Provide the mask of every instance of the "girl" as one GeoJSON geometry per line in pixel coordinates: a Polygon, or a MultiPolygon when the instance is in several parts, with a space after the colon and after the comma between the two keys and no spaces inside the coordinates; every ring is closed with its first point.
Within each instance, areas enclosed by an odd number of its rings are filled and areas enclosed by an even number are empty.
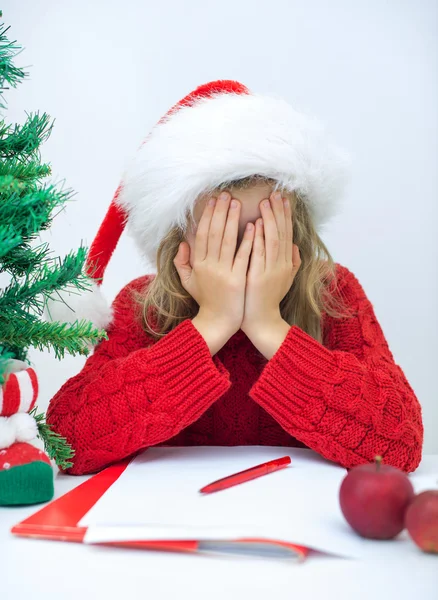
{"type": "MultiPolygon", "coordinates": [[[[281,99],[252,94],[238,82],[218,81],[199,87],[169,111],[145,141],[127,171],[89,253],[88,271],[99,283],[126,221],[145,256],[157,264],[157,274],[140,277],[126,286],[117,296],[110,311],[94,303],[95,325],[107,326],[108,340],[100,341],[80,373],[67,381],[50,402],[46,420],[76,450],[71,474],[91,473],[149,446],[160,445],[260,445],[309,447],[346,468],[373,460],[378,453],[389,464],[409,472],[419,466],[423,435],[420,406],[400,367],[396,365],[371,305],[354,274],[332,260],[317,231],[332,214],[343,188],[348,159],[344,152],[329,143],[320,124],[297,112],[281,99]]],[[[75,318],[83,316],[77,308],[75,318]]]]}

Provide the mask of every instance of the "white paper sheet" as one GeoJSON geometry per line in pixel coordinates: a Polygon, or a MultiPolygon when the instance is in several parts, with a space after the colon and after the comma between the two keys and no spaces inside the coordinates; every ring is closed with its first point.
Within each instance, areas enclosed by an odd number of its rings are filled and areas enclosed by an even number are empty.
{"type": "Polygon", "coordinates": [[[310,450],[279,447],[213,447],[151,448],[133,460],[121,476],[81,521],[79,525],[89,527],[84,541],[90,543],[127,540],[176,540],[181,539],[218,540],[254,537],[280,540],[347,557],[358,557],[369,551],[371,542],[355,535],[346,524],[339,507],[339,488],[346,473],[344,469],[326,461],[310,450]],[[269,460],[287,455],[292,459],[291,465],[279,471],[216,493],[205,495],[199,494],[199,489],[212,481],[269,460]]]}

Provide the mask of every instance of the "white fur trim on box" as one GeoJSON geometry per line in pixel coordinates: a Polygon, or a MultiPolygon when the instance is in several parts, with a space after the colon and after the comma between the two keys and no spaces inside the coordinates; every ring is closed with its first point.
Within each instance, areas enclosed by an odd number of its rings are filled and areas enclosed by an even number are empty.
{"type": "Polygon", "coordinates": [[[277,180],[281,187],[291,191],[297,190],[307,202],[316,226],[320,227],[336,212],[348,179],[350,159],[345,151],[332,144],[319,121],[298,112],[283,99],[252,94],[218,94],[212,97],[200,100],[194,106],[182,107],[155,127],[135,155],[124,175],[118,201],[128,214],[128,228],[142,253],[154,265],[159,242],[173,225],[185,226],[187,210],[192,210],[197,197],[225,182],[257,174],[277,180]]]}
{"type": "Polygon", "coordinates": [[[17,413],[9,417],[0,417],[0,449],[7,448],[16,442],[28,442],[36,438],[38,430],[35,418],[26,413],[17,413]]]}
{"type": "Polygon", "coordinates": [[[78,320],[84,319],[92,322],[94,326],[100,329],[104,329],[108,326],[112,319],[112,308],[104,297],[100,288],[96,283],[90,280],[90,289],[83,291],[79,291],[76,289],[71,292],[67,291],[63,291],[59,293],[60,298],[57,300],[49,300],[45,308],[45,312],[47,320],[58,322],[72,323],[78,320]]]}

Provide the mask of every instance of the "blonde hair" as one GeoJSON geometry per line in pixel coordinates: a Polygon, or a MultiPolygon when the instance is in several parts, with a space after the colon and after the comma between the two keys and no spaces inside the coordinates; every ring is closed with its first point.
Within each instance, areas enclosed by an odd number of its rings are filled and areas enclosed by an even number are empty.
{"type": "MultiPolygon", "coordinates": [[[[326,315],[336,318],[352,316],[337,293],[336,270],[334,262],[328,250],[316,231],[306,204],[298,194],[282,191],[291,201],[293,220],[293,238],[300,250],[301,266],[290,289],[280,304],[281,317],[290,325],[296,325],[316,340],[322,343],[321,319],[326,315]]],[[[144,291],[134,293],[139,311],[138,315],[146,332],[157,340],[173,329],[182,321],[193,318],[199,310],[199,305],[183,287],[173,261],[178,251],[179,244],[185,240],[185,231],[179,227],[173,227],[161,242],[157,251],[157,274],[147,285],[144,291]]],[[[249,188],[261,184],[267,184],[277,188],[277,182],[269,178],[258,176],[253,176],[238,180],[224,183],[210,192],[214,195],[226,189],[230,191],[249,188]]]]}

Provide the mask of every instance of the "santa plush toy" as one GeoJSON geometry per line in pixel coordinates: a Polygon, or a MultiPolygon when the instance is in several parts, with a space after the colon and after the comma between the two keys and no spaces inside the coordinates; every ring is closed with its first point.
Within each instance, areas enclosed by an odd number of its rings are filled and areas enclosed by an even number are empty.
{"type": "Polygon", "coordinates": [[[11,359],[3,376],[5,381],[0,387],[0,505],[23,505],[44,502],[51,500],[54,493],[54,473],[49,456],[37,446],[37,439],[39,432],[36,414],[29,414],[34,408],[38,394],[38,382],[36,374],[33,368],[23,361],[11,359]]]}

